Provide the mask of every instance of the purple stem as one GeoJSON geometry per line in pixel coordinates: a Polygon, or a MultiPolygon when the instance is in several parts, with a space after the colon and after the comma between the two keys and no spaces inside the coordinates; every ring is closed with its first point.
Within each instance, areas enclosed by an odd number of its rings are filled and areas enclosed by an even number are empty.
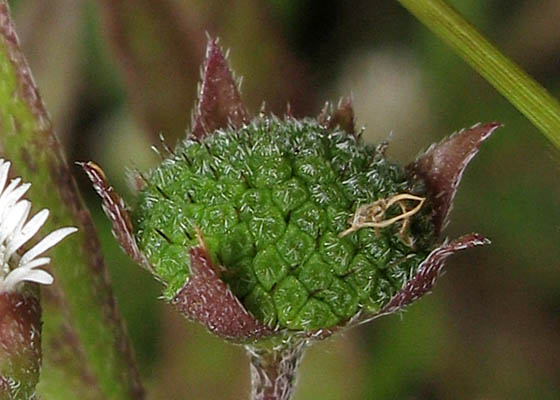
{"type": "Polygon", "coordinates": [[[250,359],[251,381],[252,387],[251,396],[251,400],[290,400],[294,392],[297,379],[297,371],[308,343],[307,341],[301,341],[296,343],[291,343],[278,348],[267,349],[250,346],[246,346],[250,359]]]}

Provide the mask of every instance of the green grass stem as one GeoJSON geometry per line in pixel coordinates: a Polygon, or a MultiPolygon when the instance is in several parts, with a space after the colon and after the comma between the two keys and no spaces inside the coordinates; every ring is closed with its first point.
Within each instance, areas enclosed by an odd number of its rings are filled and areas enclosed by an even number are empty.
{"type": "Polygon", "coordinates": [[[507,57],[494,45],[480,33],[453,8],[442,0],[397,0],[436,35],[447,43],[469,64],[479,73],[538,128],[553,144],[556,148],[560,149],[560,103],[550,93],[507,57]]]}

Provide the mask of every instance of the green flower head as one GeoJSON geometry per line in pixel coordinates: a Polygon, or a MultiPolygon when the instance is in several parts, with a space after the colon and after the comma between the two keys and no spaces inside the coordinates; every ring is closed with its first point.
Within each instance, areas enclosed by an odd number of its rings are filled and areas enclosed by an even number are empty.
{"type": "Polygon", "coordinates": [[[289,115],[282,118],[262,114],[249,118],[225,59],[216,41],[211,39],[208,47],[201,90],[191,132],[158,167],[137,176],[138,194],[130,215],[119,195],[108,185],[100,168],[91,162],[82,164],[104,202],[104,208],[113,222],[114,232],[125,251],[164,283],[163,296],[189,318],[203,323],[213,332],[234,341],[245,342],[277,335],[323,337],[338,329],[398,310],[429,291],[443,266],[445,258],[457,250],[485,243],[487,239],[473,233],[452,242],[437,244],[463,170],[476,153],[481,143],[499,124],[480,125],[460,132],[434,146],[405,168],[389,161],[385,157],[386,144],[372,145],[364,143],[354,129],[354,119],[351,102],[343,99],[337,107],[326,107],[318,118],[296,119],[289,115]]]}

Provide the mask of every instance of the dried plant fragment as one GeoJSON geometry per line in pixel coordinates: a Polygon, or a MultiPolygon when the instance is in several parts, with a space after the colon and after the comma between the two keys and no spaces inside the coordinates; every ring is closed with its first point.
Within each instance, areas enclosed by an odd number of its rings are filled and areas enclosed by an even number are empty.
{"type": "Polygon", "coordinates": [[[354,214],[347,222],[352,226],[339,234],[341,238],[362,228],[374,228],[379,237],[379,229],[387,227],[399,221],[403,221],[399,234],[401,241],[408,246],[412,247],[412,240],[408,234],[408,230],[410,223],[410,218],[420,211],[427,198],[413,195],[406,193],[402,193],[386,198],[379,199],[372,203],[363,205],[357,208],[354,214]],[[401,214],[388,218],[386,216],[387,211],[396,203],[400,208],[401,214]],[[407,205],[407,201],[417,201],[416,205],[409,209],[407,205]]]}

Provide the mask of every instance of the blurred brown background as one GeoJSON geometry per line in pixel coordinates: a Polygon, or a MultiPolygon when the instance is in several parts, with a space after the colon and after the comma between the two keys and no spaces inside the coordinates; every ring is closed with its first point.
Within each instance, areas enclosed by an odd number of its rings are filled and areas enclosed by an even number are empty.
{"type": "MultiPolygon", "coordinates": [[[[390,158],[406,163],[429,144],[458,129],[479,122],[500,121],[506,124],[484,147],[465,175],[446,234],[451,238],[475,230],[493,239],[493,245],[454,257],[435,291],[403,314],[384,318],[312,347],[304,361],[297,399],[560,399],[560,156],[529,122],[395,1],[242,0],[226,2],[211,0],[11,0],[21,41],[60,137],[66,146],[68,161],[96,159],[104,167],[120,192],[127,192],[126,167],[148,168],[158,161],[151,149],[161,131],[171,145],[184,136],[190,122],[207,33],[220,36],[223,47],[229,48],[232,68],[243,81],[243,97],[254,113],[265,100],[268,110],[282,116],[288,100],[297,116],[316,115],[325,100],[337,101],[340,96],[353,95],[358,126],[365,126],[365,138],[373,142],[391,138],[390,158]]],[[[223,343],[198,327],[183,321],[158,300],[159,285],[120,253],[92,190],[76,167],[75,174],[96,219],[117,294],[151,399],[245,399],[248,392],[248,363],[241,348],[223,343]]],[[[560,3],[556,0],[452,0],[453,4],[504,50],[550,90],[560,97],[560,3]]]]}

